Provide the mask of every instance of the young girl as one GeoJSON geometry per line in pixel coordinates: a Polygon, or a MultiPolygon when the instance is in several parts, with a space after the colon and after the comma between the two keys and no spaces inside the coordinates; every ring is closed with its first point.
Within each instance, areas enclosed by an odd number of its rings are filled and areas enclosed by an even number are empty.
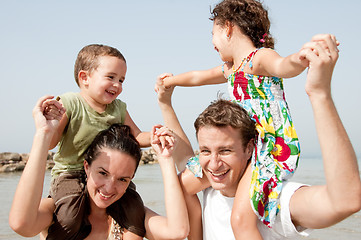
{"type": "MultiPolygon", "coordinates": [[[[252,177],[249,173],[248,182],[241,181],[238,187],[231,220],[234,233],[237,239],[262,239],[256,226],[256,215],[264,224],[271,227],[280,207],[278,201],[283,182],[292,176],[297,166],[300,153],[300,148],[283,90],[283,78],[290,78],[298,75],[307,67],[308,62],[300,57],[300,52],[286,57],[279,56],[274,50],[274,41],[269,31],[270,25],[267,12],[259,1],[252,0],[224,0],[216,6],[212,12],[213,30],[213,43],[215,50],[219,53],[224,65],[203,71],[194,71],[163,79],[163,85],[167,88],[174,86],[198,86],[228,82],[229,92],[233,101],[238,103],[247,110],[249,114],[255,122],[258,132],[258,138],[256,142],[256,149],[252,163],[252,177]],[[247,197],[249,192],[251,203],[251,208],[247,197]]],[[[197,176],[202,174],[197,159],[191,159],[188,163],[188,167],[197,176]]]]}

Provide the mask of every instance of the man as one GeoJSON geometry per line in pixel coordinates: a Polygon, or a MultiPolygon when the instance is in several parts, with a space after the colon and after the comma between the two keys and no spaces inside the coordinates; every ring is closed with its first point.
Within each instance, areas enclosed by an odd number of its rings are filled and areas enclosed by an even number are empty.
{"type": "MultiPolygon", "coordinates": [[[[326,186],[311,186],[290,182],[284,184],[280,198],[281,209],[271,230],[259,221],[258,227],[264,239],[281,239],[294,238],[299,235],[308,236],[307,229],[328,227],[346,218],[361,209],[361,185],[356,156],[346,132],[339,117],[332,99],[330,86],[333,69],[338,57],[337,41],[333,35],[317,35],[308,43],[304,47],[304,56],[309,62],[309,67],[305,89],[313,108],[315,122],[323,158],[326,181],[326,186]]],[[[180,177],[183,184],[183,188],[188,205],[191,228],[191,233],[188,239],[202,239],[201,225],[197,222],[200,215],[197,209],[198,204],[194,200],[195,193],[209,182],[210,187],[204,190],[203,201],[203,239],[234,239],[230,222],[233,199],[240,179],[244,177],[250,178],[250,172],[247,168],[247,163],[252,154],[252,140],[248,138],[241,128],[232,126],[229,119],[233,117],[242,116],[242,109],[223,100],[218,100],[207,108],[197,119],[195,124],[200,151],[199,161],[205,177],[197,178],[189,174],[189,170],[185,170],[180,177]],[[222,121],[226,124],[218,124],[222,121]]],[[[179,167],[182,159],[189,154],[189,150],[185,150],[189,142],[181,128],[170,105],[170,93],[159,97],[160,102],[164,101],[165,105],[161,107],[165,123],[177,133],[183,141],[184,147],[179,153],[179,167]]],[[[163,90],[157,88],[158,92],[163,90]]]]}

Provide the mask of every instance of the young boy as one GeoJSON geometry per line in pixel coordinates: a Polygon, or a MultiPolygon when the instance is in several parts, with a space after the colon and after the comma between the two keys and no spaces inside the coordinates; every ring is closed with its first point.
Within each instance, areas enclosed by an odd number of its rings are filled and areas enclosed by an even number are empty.
{"type": "MultiPolygon", "coordinates": [[[[116,97],[122,92],[122,85],[125,79],[127,67],[125,58],[117,49],[104,45],[92,44],[84,47],[78,54],[74,69],[75,80],[80,89],[80,93],[65,93],[59,97],[59,102],[64,106],[66,111],[61,120],[57,132],[51,141],[51,149],[58,144],[58,150],[54,157],[55,165],[52,170],[52,180],[50,194],[55,203],[54,224],[50,226],[47,239],[54,239],[60,236],[64,239],[83,239],[90,233],[91,227],[87,219],[86,211],[88,202],[86,196],[82,194],[86,180],[83,168],[83,154],[99,131],[106,129],[111,125],[115,123],[125,124],[130,126],[141,147],[150,147],[150,132],[142,132],[133,121],[126,109],[126,104],[116,97]]],[[[144,222],[144,208],[142,200],[135,190],[135,186],[132,182],[123,197],[107,209],[113,219],[131,232],[143,237],[145,233],[144,222]],[[138,202],[138,206],[134,208],[134,202],[138,202]]],[[[50,114],[57,109],[50,106],[45,108],[45,113],[50,114]]]]}

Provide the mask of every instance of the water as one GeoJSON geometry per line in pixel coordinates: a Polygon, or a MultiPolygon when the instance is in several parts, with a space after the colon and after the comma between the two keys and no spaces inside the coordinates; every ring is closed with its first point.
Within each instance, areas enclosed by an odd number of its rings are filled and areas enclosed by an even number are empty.
{"type": "MultiPolygon", "coordinates": [[[[140,166],[135,177],[134,181],[137,185],[137,189],[141,196],[146,206],[163,215],[165,214],[164,205],[164,196],[162,179],[159,165],[155,164],[156,165],[148,165],[140,166]]],[[[2,206],[0,209],[0,239],[9,239],[13,240],[18,239],[26,239],[19,236],[11,230],[8,224],[8,215],[15,189],[21,175],[21,173],[8,173],[6,174],[0,174],[0,206],[2,206]]],[[[313,240],[337,240],[342,239],[353,240],[357,240],[361,239],[361,212],[358,212],[345,220],[329,228],[318,230],[314,230],[312,234],[306,239],[313,240]]],[[[295,181],[313,185],[325,184],[322,162],[320,159],[303,159],[293,179],[295,181]]],[[[46,196],[48,192],[50,180],[50,172],[47,172],[45,179],[44,196],[46,196]]],[[[27,239],[40,239],[37,237],[27,239]]],[[[359,167],[361,164],[359,160],[359,167]]]]}
{"type": "MultiPolygon", "coordinates": [[[[137,190],[140,194],[146,206],[160,214],[165,215],[163,183],[160,169],[158,164],[153,165],[145,165],[138,168],[134,181],[137,186],[137,190]]],[[[0,235],[0,239],[9,239],[13,240],[20,239],[39,239],[39,237],[27,238],[22,237],[13,232],[8,223],[8,217],[11,204],[15,190],[21,175],[21,171],[16,173],[0,173],[0,235]]],[[[49,191],[51,175],[50,176],[50,171],[46,172],[44,186],[43,197],[47,196],[49,191]]]]}

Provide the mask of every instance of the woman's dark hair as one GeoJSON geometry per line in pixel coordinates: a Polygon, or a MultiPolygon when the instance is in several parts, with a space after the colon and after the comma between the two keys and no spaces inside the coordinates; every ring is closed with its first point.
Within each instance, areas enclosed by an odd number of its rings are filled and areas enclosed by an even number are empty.
{"type": "Polygon", "coordinates": [[[274,40],[269,32],[270,28],[270,21],[268,17],[268,12],[259,1],[255,0],[224,0],[215,6],[211,13],[210,20],[214,21],[221,26],[223,26],[228,22],[238,26],[242,32],[244,34],[248,36],[257,48],[264,47],[270,48],[274,48],[274,40]]]}
{"type": "Polygon", "coordinates": [[[141,157],[141,150],[138,142],[131,132],[130,127],[126,125],[114,124],[109,127],[109,128],[98,133],[86,151],[84,158],[90,166],[92,163],[103,148],[106,148],[114,150],[119,150],[120,152],[127,153],[135,159],[136,163],[136,168],[138,167],[141,157]]]}

